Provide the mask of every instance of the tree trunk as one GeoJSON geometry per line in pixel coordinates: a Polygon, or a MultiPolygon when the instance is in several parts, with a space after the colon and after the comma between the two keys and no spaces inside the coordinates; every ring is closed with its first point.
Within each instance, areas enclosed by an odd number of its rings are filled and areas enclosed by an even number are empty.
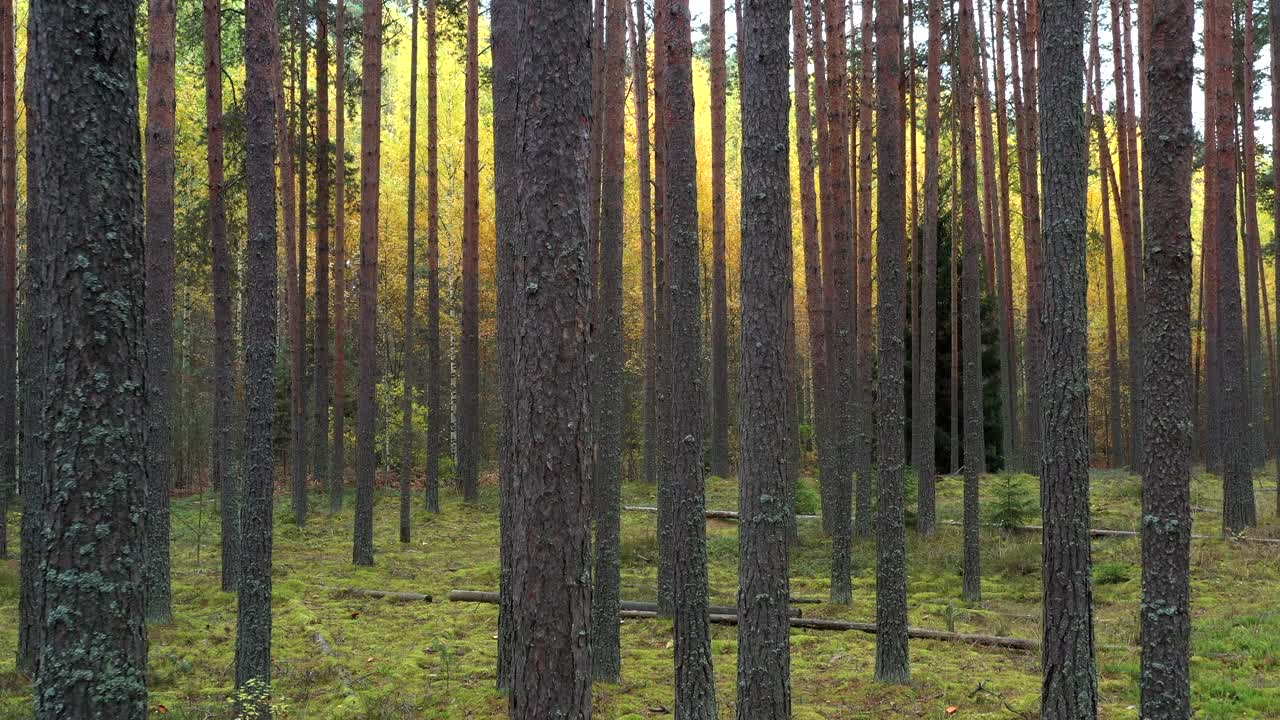
{"type": "Polygon", "coordinates": [[[1160,609],[1141,613],[1141,716],[1191,718],[1190,659],[1190,538],[1193,520],[1190,505],[1191,455],[1190,408],[1190,292],[1192,280],[1191,216],[1191,180],[1196,136],[1192,116],[1194,6],[1192,0],[1155,0],[1152,9],[1161,19],[1150,30],[1149,96],[1144,159],[1146,230],[1144,269],[1146,310],[1144,339],[1147,353],[1144,382],[1147,389],[1144,475],[1142,541],[1142,607],[1160,609]]]}
{"type": "Polygon", "coordinates": [[[330,285],[330,207],[331,153],[329,129],[329,43],[328,32],[329,0],[316,0],[315,11],[317,26],[316,48],[317,104],[316,248],[315,282],[314,413],[312,459],[315,480],[323,484],[329,478],[329,455],[330,353],[329,340],[330,324],[329,307],[330,285]]]}
{"type": "Polygon", "coordinates": [[[712,257],[713,271],[711,305],[712,385],[711,449],[710,466],[712,476],[726,477],[730,474],[729,443],[728,317],[727,299],[725,182],[726,120],[726,53],[724,0],[710,0],[710,46],[712,165],[712,257]]]}
{"type": "Polygon", "coordinates": [[[1245,275],[1247,379],[1246,394],[1248,413],[1247,438],[1251,467],[1261,467],[1266,461],[1266,444],[1264,422],[1262,334],[1260,305],[1261,257],[1254,249],[1260,244],[1258,221],[1256,144],[1252,61],[1254,56],[1254,21],[1251,8],[1243,16],[1244,52],[1238,85],[1241,89],[1241,149],[1243,160],[1244,247],[1245,275]]]}
{"type": "Polygon", "coordinates": [[[375,438],[376,404],[374,394],[378,373],[375,355],[377,304],[378,257],[381,106],[382,0],[374,0],[363,5],[363,37],[361,126],[361,197],[359,286],[360,308],[359,339],[359,387],[357,403],[357,495],[353,562],[358,565],[373,565],[373,516],[375,468],[375,438]]]}
{"type": "MultiPolygon", "coordinates": [[[[1280,66],[1280,22],[1268,22],[1271,74],[1274,79],[1280,66]]],[[[1272,420],[1276,427],[1276,469],[1277,485],[1280,486],[1280,390],[1276,390],[1276,405],[1272,420]]],[[[1272,122],[1272,140],[1273,166],[1277,155],[1280,151],[1280,124],[1272,122]]],[[[1280,260],[1274,263],[1274,282],[1277,292],[1277,318],[1280,319],[1280,260]]],[[[1280,83],[1271,82],[1272,108],[1280,108],[1280,83]]],[[[1280,217],[1280,189],[1273,193],[1272,217],[1280,217]]],[[[1268,7],[1271,18],[1280,17],[1280,0],[1269,0],[1268,7]]],[[[1280,188],[1280,173],[1273,173],[1274,190],[1280,188]]],[[[1276,349],[1278,358],[1280,362],[1280,332],[1276,337],[1276,349]]],[[[1280,517],[1280,492],[1277,492],[1276,514],[1280,517]]],[[[1280,384],[1280,377],[1273,377],[1273,383],[1280,384]]],[[[1152,41],[1153,50],[1156,43],[1154,37],[1152,41]]]]}
{"type": "Polygon", "coordinates": [[[1213,240],[1219,247],[1218,307],[1220,314],[1220,402],[1221,422],[1218,433],[1222,449],[1224,510],[1223,514],[1224,532],[1236,532],[1256,524],[1256,510],[1246,434],[1247,417],[1240,417],[1245,407],[1246,362],[1241,314],[1240,277],[1235,201],[1236,156],[1231,74],[1230,4],[1221,0],[1211,0],[1211,10],[1206,23],[1214,37],[1213,55],[1206,64],[1214,81],[1214,145],[1212,149],[1216,212],[1213,227],[1213,240]]]}
{"type": "MultiPolygon", "coordinates": [[[[856,477],[855,500],[855,536],[870,537],[872,533],[872,513],[875,479],[873,473],[873,427],[876,423],[873,414],[875,398],[872,388],[875,361],[872,314],[872,159],[875,146],[873,142],[872,96],[877,91],[873,82],[872,19],[872,2],[863,0],[861,31],[862,45],[861,82],[859,90],[859,119],[857,233],[850,241],[856,254],[856,297],[853,301],[853,311],[856,315],[853,329],[856,333],[856,371],[855,388],[853,467],[856,477]]],[[[884,115],[900,115],[900,97],[896,96],[882,96],[892,107],[881,106],[879,133],[894,132],[885,125],[884,115]]],[[[881,74],[880,83],[888,81],[881,74]]],[[[833,191],[839,191],[839,186],[833,186],[833,191]]],[[[885,159],[882,149],[880,159],[885,159]]]]}
{"type": "Polygon", "coordinates": [[[674,565],[676,553],[674,520],[672,460],[670,447],[672,398],[670,297],[668,291],[668,236],[666,201],[667,175],[666,171],[667,141],[665,112],[666,100],[666,14],[660,5],[655,5],[654,16],[654,87],[655,113],[654,117],[655,221],[655,284],[658,356],[656,364],[657,386],[657,438],[656,455],[658,470],[658,540],[659,544],[658,603],[660,616],[671,617],[674,611],[674,565]]]}
{"type": "Polygon", "coordinates": [[[820,477],[834,480],[833,501],[833,553],[831,598],[833,602],[847,604],[852,600],[852,524],[850,515],[853,463],[858,442],[855,425],[855,380],[853,243],[848,197],[850,193],[847,104],[840,100],[846,96],[846,59],[844,6],[841,0],[827,0],[826,11],[826,63],[828,172],[831,213],[824,212],[824,226],[829,225],[830,252],[824,249],[824,266],[830,260],[827,278],[831,285],[828,306],[828,344],[833,382],[829,385],[828,414],[830,437],[834,445],[823,462],[820,477]]]}
{"type": "Polygon", "coordinates": [[[300,87],[295,111],[298,119],[297,170],[298,191],[297,230],[297,291],[294,296],[292,315],[294,342],[291,394],[293,405],[293,422],[291,430],[291,460],[294,521],[300,527],[305,527],[308,508],[306,436],[306,299],[308,214],[308,159],[309,155],[308,84],[309,21],[306,0],[298,0],[296,11],[295,39],[299,53],[298,83],[300,87]]]}
{"type": "MultiPolygon", "coordinates": [[[[876,522],[877,542],[876,587],[877,649],[875,678],[882,683],[907,684],[910,679],[908,644],[906,545],[904,509],[904,368],[905,278],[904,259],[905,196],[902,111],[900,84],[902,80],[902,0],[878,0],[876,35],[877,98],[880,110],[877,143],[879,180],[877,202],[880,224],[878,252],[879,320],[879,383],[875,423],[879,425],[879,496],[876,522]]],[[[864,67],[870,63],[866,17],[870,6],[864,6],[864,67]]],[[[864,109],[871,98],[863,96],[864,109]]],[[[870,135],[864,135],[864,143],[870,143],[870,135]]]]}
{"type": "Polygon", "coordinates": [[[224,147],[222,77],[221,0],[204,0],[203,6],[206,97],[208,187],[210,212],[209,233],[212,249],[215,340],[214,353],[214,475],[220,491],[221,537],[221,579],[223,592],[235,592],[239,581],[239,522],[238,483],[235,468],[233,432],[235,393],[231,294],[232,290],[232,259],[228,243],[226,209],[224,193],[224,147]]]}
{"type": "Polygon", "coordinates": [[[241,518],[241,558],[236,653],[236,686],[244,701],[241,709],[265,718],[270,718],[272,550],[273,498],[275,461],[273,447],[275,426],[277,329],[276,324],[277,270],[277,249],[274,112],[272,87],[277,84],[271,66],[279,67],[279,50],[274,0],[249,0],[246,6],[246,34],[245,43],[247,139],[246,170],[249,226],[244,287],[246,388],[246,453],[241,518]]]}
{"type": "Polygon", "coordinates": [[[694,104],[689,6],[687,0],[663,0],[665,59],[663,77],[665,87],[663,109],[667,151],[665,202],[670,263],[669,267],[670,355],[671,393],[670,451],[674,537],[673,589],[675,628],[675,700],[677,717],[693,720],[712,720],[717,716],[707,605],[707,563],[704,512],[702,386],[703,382],[699,353],[701,346],[699,252],[696,146],[694,136],[694,104]]]}
{"type": "Polygon", "coordinates": [[[1044,377],[1043,335],[1041,303],[1043,268],[1043,253],[1041,233],[1039,177],[1039,114],[1037,106],[1038,75],[1034,61],[1039,35],[1038,0],[1026,0],[1025,11],[1019,1],[1017,17],[1022,29],[1019,47],[1022,57],[1022,76],[1025,92],[1021,97],[1023,121],[1018,143],[1023,153],[1021,180],[1023,204],[1025,264],[1027,269],[1027,414],[1028,420],[1024,457],[1027,468],[1040,468],[1043,409],[1043,395],[1039,379],[1044,377]]]}
{"type": "Polygon", "coordinates": [[[148,33],[149,47],[146,142],[146,400],[146,472],[147,482],[146,539],[144,577],[147,622],[165,624],[172,618],[169,549],[169,494],[172,478],[172,424],[173,370],[174,228],[176,8],[174,0],[148,0],[148,33]]]}
{"type": "Polygon", "coordinates": [[[925,140],[925,191],[921,251],[920,328],[921,363],[918,384],[919,394],[913,415],[914,423],[912,436],[918,465],[917,528],[922,535],[932,535],[936,527],[935,450],[936,413],[937,277],[937,236],[939,205],[939,152],[942,36],[942,0],[928,0],[928,39],[925,140]]]}
{"type": "MultiPolygon", "coordinates": [[[[973,0],[961,0],[959,14],[957,113],[959,117],[963,263],[962,277],[953,269],[953,282],[962,278],[962,310],[964,477],[964,512],[963,599],[970,603],[981,603],[979,484],[985,447],[983,432],[981,306],[982,220],[980,215],[974,106],[975,74],[973,0]]],[[[952,238],[953,247],[960,238],[952,238]]]]}
{"type": "Polygon", "coordinates": [[[641,251],[644,375],[643,421],[644,425],[644,479],[647,484],[656,485],[658,478],[656,456],[657,431],[656,414],[657,387],[656,366],[657,346],[654,287],[654,260],[652,214],[652,178],[650,162],[650,128],[646,17],[644,0],[636,0],[637,4],[629,12],[632,34],[633,86],[637,151],[638,197],[641,251]]]}
{"type": "Polygon", "coordinates": [[[461,365],[459,377],[457,471],[459,484],[465,500],[470,503],[478,502],[479,424],[479,128],[478,89],[479,85],[478,42],[478,0],[468,0],[467,8],[465,142],[464,169],[464,216],[462,266],[461,365]]]}
{"type": "Polygon", "coordinates": [[[297,221],[295,154],[298,113],[297,97],[298,75],[295,53],[299,27],[295,6],[290,5],[288,17],[292,18],[289,58],[285,58],[281,47],[277,75],[276,128],[278,145],[285,254],[285,277],[286,293],[283,313],[287,319],[289,375],[289,441],[285,464],[290,477],[291,493],[296,523],[301,507],[298,491],[303,486],[301,436],[302,417],[300,407],[303,364],[299,302],[297,245],[295,244],[297,221]],[[286,101],[285,88],[286,72],[289,77],[289,93],[286,101]]]}
{"type": "Polygon", "coordinates": [[[788,140],[788,0],[768,1],[745,6],[739,36],[745,62],[742,68],[743,142],[743,196],[756,199],[743,207],[742,278],[742,408],[740,426],[743,453],[738,504],[741,510],[738,605],[738,717],[742,720],[783,720],[791,718],[788,551],[792,516],[787,442],[791,441],[788,370],[793,366],[786,337],[793,291],[790,264],[791,227],[789,165],[788,140]]]}
{"type": "Polygon", "coordinates": [[[439,188],[437,28],[437,0],[427,0],[426,23],[427,49],[427,222],[428,306],[427,329],[427,360],[428,364],[427,403],[428,416],[426,502],[427,510],[435,514],[440,512],[439,489],[439,460],[444,449],[446,422],[443,404],[442,385],[445,381],[442,375],[440,339],[439,221],[439,188]]]}
{"type": "MultiPolygon", "coordinates": [[[[330,514],[340,512],[343,506],[345,486],[346,348],[346,219],[347,215],[345,187],[346,181],[345,123],[346,117],[345,0],[337,0],[335,31],[336,46],[335,119],[335,211],[333,273],[334,289],[334,376],[333,459],[329,480],[330,514]]],[[[432,414],[433,419],[439,416],[432,414]]]]}
{"type": "Polygon", "coordinates": [[[1097,717],[1098,692],[1093,629],[1091,552],[1089,534],[1090,494],[1087,421],[1088,409],[1087,348],[1087,285],[1086,262],[1088,144],[1082,101],[1085,72],[1082,17],[1086,11],[1084,0],[1048,0],[1044,15],[1046,25],[1039,58],[1045,81],[1040,93],[1045,191],[1045,236],[1044,313],[1045,323],[1043,452],[1041,469],[1044,617],[1041,715],[1048,720],[1073,720],[1097,717]]]}
{"type": "MultiPolygon", "coordinates": [[[[833,322],[832,312],[835,301],[834,273],[836,265],[833,255],[832,230],[834,226],[829,136],[826,64],[826,47],[823,30],[823,0],[810,0],[814,98],[814,123],[816,127],[820,226],[820,236],[823,347],[822,360],[825,364],[821,369],[815,363],[815,374],[819,373],[825,388],[830,389],[834,386],[831,368],[835,367],[832,344],[833,322]]],[[[830,468],[835,461],[839,439],[833,431],[832,397],[828,393],[816,398],[815,417],[819,418],[818,460],[820,468],[830,468]]],[[[837,474],[825,475],[820,472],[819,478],[823,512],[823,531],[834,535],[838,501],[836,495],[839,484],[837,474]]]]}
{"type": "Polygon", "coordinates": [[[1132,74],[1126,70],[1126,58],[1124,50],[1125,24],[1121,15],[1121,6],[1128,4],[1123,0],[1111,0],[1111,11],[1113,43],[1113,79],[1118,92],[1115,98],[1119,173],[1116,186],[1125,263],[1125,294],[1129,327],[1128,339],[1129,349],[1130,401],[1129,433],[1130,443],[1128,454],[1130,465],[1137,471],[1141,447],[1141,424],[1139,403],[1141,376],[1140,302],[1142,294],[1137,280],[1140,276],[1141,242],[1138,238],[1139,220],[1133,216],[1134,204],[1130,202],[1135,191],[1131,184],[1135,176],[1128,170],[1133,160],[1130,156],[1131,149],[1125,134],[1128,123],[1129,107],[1127,103],[1130,95],[1124,91],[1132,74]]]}
{"type": "Polygon", "coordinates": [[[597,441],[600,452],[597,456],[595,518],[596,528],[594,590],[592,597],[592,658],[594,679],[616,682],[620,679],[621,655],[618,615],[620,594],[622,445],[624,429],[622,386],[624,365],[623,310],[623,255],[624,241],[623,215],[625,144],[624,121],[626,45],[625,14],[626,0],[608,0],[605,52],[602,189],[603,206],[600,221],[598,321],[593,340],[596,360],[593,366],[599,380],[597,441]]]}
{"type": "Polygon", "coordinates": [[[527,10],[525,31],[513,38],[514,76],[496,81],[513,86],[517,102],[514,146],[522,149],[513,168],[514,197],[498,199],[518,204],[510,236],[523,263],[513,264],[510,293],[515,326],[532,330],[507,335],[511,365],[509,396],[514,400],[506,449],[513,480],[514,535],[521,558],[511,572],[514,617],[512,621],[523,648],[511,667],[509,718],[513,720],[539,720],[550,717],[580,720],[591,718],[590,583],[583,580],[590,574],[590,463],[581,450],[588,443],[587,332],[591,275],[584,258],[588,239],[583,210],[587,197],[585,164],[589,150],[580,120],[590,112],[590,56],[591,8],[586,0],[567,3],[534,0],[527,10]]]}
{"type": "Polygon", "coordinates": [[[400,474],[400,541],[407,544],[411,538],[411,485],[413,470],[412,456],[416,443],[413,425],[413,418],[416,342],[415,325],[416,295],[417,153],[417,111],[418,29],[419,11],[418,0],[413,0],[411,11],[410,112],[409,131],[409,164],[407,209],[405,325],[402,410],[402,450],[400,474]]]}
{"type": "MultiPolygon", "coordinates": [[[[40,377],[42,404],[32,410],[39,419],[39,477],[42,484],[36,514],[43,526],[33,556],[43,575],[42,643],[34,680],[35,717],[42,720],[66,717],[146,718],[147,710],[144,570],[138,562],[147,541],[135,519],[145,512],[144,464],[151,458],[144,443],[147,405],[143,373],[149,346],[144,325],[144,233],[134,3],[120,3],[91,14],[66,4],[36,3],[30,7],[27,97],[31,132],[28,147],[28,232],[31,239],[28,276],[41,300],[32,308],[44,312],[41,345],[48,363],[40,377]],[[94,108],[96,122],[84,123],[85,108],[94,108]]],[[[152,36],[163,47],[164,31],[152,36]]]]}
{"type": "Polygon", "coordinates": [[[7,519],[8,509],[17,485],[17,312],[17,222],[16,75],[14,19],[13,0],[0,0],[0,302],[3,308],[0,312],[0,559],[9,558],[7,519]]]}
{"type": "Polygon", "coordinates": [[[1015,337],[1011,242],[1011,184],[1009,166],[1009,148],[1004,31],[1005,20],[1004,7],[1001,0],[991,0],[994,13],[992,44],[995,48],[995,70],[996,122],[999,150],[999,182],[1000,202],[997,259],[1001,300],[1001,365],[1005,395],[1002,399],[1002,405],[1006,406],[1007,434],[1008,447],[1004,457],[1006,470],[1019,468],[1020,443],[1017,338],[1015,337]]]}

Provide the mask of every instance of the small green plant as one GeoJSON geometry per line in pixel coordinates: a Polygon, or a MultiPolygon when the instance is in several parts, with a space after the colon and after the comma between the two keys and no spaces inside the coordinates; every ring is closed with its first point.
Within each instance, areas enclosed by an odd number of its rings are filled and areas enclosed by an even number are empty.
{"type": "Polygon", "coordinates": [[[995,498],[989,508],[989,521],[1002,529],[1011,530],[1027,524],[1036,511],[1036,504],[1029,491],[1011,475],[1000,476],[995,491],[995,498]]]}
{"type": "Polygon", "coordinates": [[[445,685],[446,692],[448,692],[456,659],[450,645],[439,639],[435,639],[430,646],[430,652],[439,656],[444,673],[445,685]]]}
{"type": "Polygon", "coordinates": [[[282,703],[271,703],[271,689],[269,681],[261,678],[251,678],[241,686],[237,688],[235,694],[227,699],[229,704],[233,706],[235,713],[235,720],[259,720],[272,717],[283,716],[287,707],[282,703]]]}
{"type": "Polygon", "coordinates": [[[820,513],[820,495],[813,482],[805,479],[800,479],[795,490],[794,509],[797,514],[815,515],[820,513]]]}
{"type": "Polygon", "coordinates": [[[1130,578],[1131,567],[1129,564],[1114,562],[1106,562],[1095,566],[1094,571],[1095,584],[1100,586],[1103,585],[1122,584],[1128,582],[1130,578]]]}

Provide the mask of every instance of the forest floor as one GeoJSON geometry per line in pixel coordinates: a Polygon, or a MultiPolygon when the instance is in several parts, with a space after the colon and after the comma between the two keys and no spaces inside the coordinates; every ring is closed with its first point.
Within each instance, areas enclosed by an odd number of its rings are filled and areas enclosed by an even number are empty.
{"type": "MultiPolygon", "coordinates": [[[[452,493],[445,493],[443,514],[432,517],[415,501],[412,544],[397,543],[398,497],[380,490],[376,513],[376,566],[360,569],[350,563],[352,503],[338,516],[315,512],[304,529],[293,524],[287,496],[277,493],[274,581],[274,685],[281,718],[484,718],[505,717],[505,700],[494,688],[497,606],[448,602],[444,596],[453,589],[497,590],[499,570],[496,490],[486,487],[479,505],[466,506],[452,493]],[[436,597],[432,604],[373,599],[342,592],[351,587],[427,593],[436,597]]],[[[874,635],[797,629],[792,632],[793,703],[795,720],[851,718],[1037,718],[1038,654],[948,642],[912,640],[912,685],[896,688],[873,683],[874,635]]],[[[1208,540],[1193,541],[1194,634],[1193,681],[1197,718],[1280,718],[1280,546],[1208,540]]],[[[220,592],[216,498],[208,493],[175,500],[173,530],[175,622],[150,629],[150,680],[153,714],[186,719],[230,718],[236,597],[220,592]]],[[[934,538],[909,537],[910,617],[912,626],[1039,639],[1041,546],[1037,534],[983,528],[983,603],[975,608],[960,601],[961,529],[945,524],[934,538]]],[[[1135,537],[1094,539],[1095,599],[1103,718],[1137,718],[1139,662],[1137,616],[1140,593],[1139,544],[1135,537]]],[[[671,624],[664,620],[628,620],[622,625],[623,681],[595,687],[595,717],[631,720],[670,717],[672,702],[671,624]]],[[[15,673],[17,565],[0,562],[0,719],[30,717],[28,679],[15,673]]],[[[623,523],[623,598],[652,600],[655,590],[655,515],[628,512],[623,523]]],[[[1097,471],[1093,477],[1093,528],[1134,529],[1139,512],[1140,482],[1126,473],[1097,471]]],[[[792,595],[826,598],[829,588],[829,544],[814,521],[802,522],[792,561],[792,595]]],[[[708,521],[711,601],[735,604],[738,532],[734,522],[708,521]]],[[[803,605],[804,616],[870,621],[874,619],[874,541],[855,544],[855,600],[851,606],[803,605]]],[[[1026,476],[991,476],[983,480],[984,508],[1021,508],[1027,522],[1038,522],[1036,479],[1026,476]]],[[[716,625],[712,636],[721,718],[734,718],[736,628],[716,625]]],[[[1198,476],[1193,487],[1197,532],[1217,536],[1220,531],[1220,483],[1210,476],[1198,476]]],[[[1271,472],[1258,474],[1257,498],[1263,525],[1250,534],[1280,538],[1274,481],[1271,472]]],[[[961,480],[948,476],[939,483],[939,518],[950,522],[960,518],[961,480]]],[[[738,503],[734,480],[709,479],[707,507],[732,510],[738,503]]],[[[627,504],[655,505],[654,487],[629,483],[623,492],[627,504]]],[[[813,511],[817,494],[806,480],[800,509],[813,511]]],[[[17,514],[10,516],[11,547],[16,547],[17,514]]]]}

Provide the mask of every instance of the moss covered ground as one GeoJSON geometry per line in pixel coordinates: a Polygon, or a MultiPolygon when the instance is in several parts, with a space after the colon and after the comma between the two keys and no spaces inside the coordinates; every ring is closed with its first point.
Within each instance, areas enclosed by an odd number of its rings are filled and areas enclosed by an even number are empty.
{"type": "MultiPolygon", "coordinates": [[[[494,689],[497,607],[444,601],[451,589],[496,589],[498,580],[497,497],[491,486],[472,507],[446,492],[441,516],[430,516],[415,502],[413,543],[397,543],[398,499],[391,490],[379,494],[376,512],[376,566],[358,569],[350,563],[352,512],[312,514],[305,529],[294,525],[286,497],[277,505],[274,577],[274,691],[281,718],[497,718],[505,715],[504,698],[494,689]],[[351,587],[420,592],[436,596],[432,604],[364,598],[342,592],[351,587]]],[[[857,633],[794,630],[792,637],[794,716],[798,720],[849,718],[1036,718],[1039,662],[1035,654],[934,641],[911,642],[912,685],[886,688],[873,682],[874,636],[857,633]]],[[[1280,706],[1280,547],[1198,539],[1193,546],[1194,636],[1194,696],[1199,718],[1279,718],[1280,706]]],[[[154,713],[176,718],[230,718],[236,601],[219,590],[217,499],[208,493],[175,500],[173,530],[175,622],[151,629],[150,682],[154,713]]],[[[911,623],[916,626],[1030,638],[1039,636],[1040,546],[1038,535],[983,528],[983,604],[975,607],[960,602],[960,531],[945,524],[936,537],[909,539],[911,623]]],[[[1139,550],[1137,539],[1094,540],[1097,628],[1103,718],[1137,718],[1139,550]]],[[[668,718],[672,705],[671,627],[667,621],[637,620],[623,623],[623,682],[595,686],[596,718],[668,718]]],[[[15,672],[17,568],[13,560],[0,564],[0,718],[29,717],[29,681],[15,672]]],[[[624,598],[653,598],[657,547],[653,515],[627,512],[623,527],[624,598]]],[[[1121,472],[1097,472],[1093,479],[1093,527],[1133,529],[1138,515],[1140,482],[1121,472]]],[[[815,522],[804,522],[792,557],[793,594],[824,598],[828,592],[829,546],[815,522]]],[[[731,522],[708,522],[711,600],[733,605],[736,589],[736,526],[731,522]]],[[[855,547],[855,602],[850,606],[804,605],[806,616],[874,620],[874,541],[862,540],[855,547]]],[[[713,637],[721,718],[734,718],[736,629],[716,625],[713,637]]],[[[1034,477],[984,478],[986,510],[1025,502],[1031,523],[1038,517],[1034,477]]],[[[1220,489],[1217,479],[1201,475],[1193,485],[1197,532],[1216,535],[1220,526],[1220,489]]],[[[1263,524],[1253,534],[1280,538],[1273,474],[1259,474],[1258,501],[1263,524]]],[[[948,477],[940,481],[940,519],[960,518],[961,481],[948,477]]],[[[738,504],[734,480],[708,479],[708,507],[732,509],[738,504]]],[[[624,493],[628,504],[654,504],[654,488],[630,483],[624,493]]],[[[808,480],[800,504],[817,503],[808,480]]],[[[10,532],[16,541],[17,515],[11,515],[10,532]]]]}

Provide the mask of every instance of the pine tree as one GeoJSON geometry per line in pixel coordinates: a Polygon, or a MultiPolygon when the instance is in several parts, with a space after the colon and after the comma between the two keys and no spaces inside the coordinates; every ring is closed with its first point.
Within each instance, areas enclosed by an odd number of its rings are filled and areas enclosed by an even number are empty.
{"type": "MultiPolygon", "coordinates": [[[[874,358],[872,311],[872,159],[875,146],[872,141],[873,133],[872,96],[876,89],[873,83],[872,1],[862,0],[861,50],[861,83],[858,93],[859,121],[858,171],[853,183],[858,191],[856,210],[858,229],[853,241],[857,267],[855,297],[853,301],[856,363],[854,426],[855,438],[853,468],[856,475],[855,500],[855,536],[870,537],[872,533],[873,488],[875,481],[873,474],[873,404],[876,396],[872,389],[874,358]]],[[[890,101],[895,107],[881,109],[882,116],[891,113],[901,102],[897,94],[890,101]]],[[[881,117],[880,134],[889,132],[881,117]]]]}
{"type": "Polygon", "coordinates": [[[645,0],[636,0],[634,11],[628,11],[632,29],[633,87],[637,151],[638,200],[641,248],[644,367],[644,394],[643,405],[645,477],[646,484],[655,485],[658,479],[657,466],[657,333],[654,276],[654,232],[652,216],[652,177],[650,161],[650,136],[649,89],[646,26],[645,0]]]}
{"type": "Polygon", "coordinates": [[[726,140],[726,84],[727,80],[724,0],[710,0],[710,54],[712,158],[712,256],[711,321],[711,377],[712,385],[710,469],[713,476],[726,478],[730,473],[729,439],[728,317],[726,254],[725,164],[726,140]]]}
{"type": "Polygon", "coordinates": [[[467,0],[464,168],[464,218],[462,252],[462,294],[460,368],[458,383],[457,473],[459,485],[467,502],[476,502],[478,498],[479,424],[479,146],[478,101],[479,74],[478,53],[478,0],[467,0]]]}
{"type": "Polygon", "coordinates": [[[144,580],[146,588],[146,615],[148,622],[167,623],[172,617],[169,548],[169,496],[172,468],[172,425],[170,414],[174,390],[173,375],[174,230],[176,7],[174,0],[148,0],[148,61],[146,145],[146,377],[147,405],[146,456],[147,498],[144,580]]]}
{"type": "Polygon", "coordinates": [[[918,474],[918,492],[917,527],[922,535],[932,535],[936,526],[935,446],[936,415],[937,277],[937,238],[939,203],[939,155],[942,31],[942,0],[928,0],[928,22],[929,32],[927,62],[925,162],[925,195],[921,247],[920,333],[921,363],[912,434],[918,474]]]}
{"type": "Polygon", "coordinates": [[[14,14],[12,0],[0,0],[0,302],[4,308],[0,312],[0,559],[9,558],[7,516],[13,494],[17,487],[17,327],[17,213],[16,92],[14,14]]]}
{"type": "Polygon", "coordinates": [[[428,512],[439,513],[439,460],[445,446],[445,413],[442,388],[444,382],[440,341],[439,218],[439,162],[438,133],[437,0],[427,0],[426,23],[427,47],[427,221],[428,308],[427,327],[427,360],[428,364],[427,403],[428,415],[426,504],[428,512]]]}
{"type": "Polygon", "coordinates": [[[315,479],[323,483],[329,478],[329,460],[330,350],[329,343],[330,321],[330,273],[331,169],[329,75],[329,0],[315,0],[317,81],[316,104],[316,236],[314,362],[314,405],[312,461],[315,479]]]}
{"type": "Polygon", "coordinates": [[[293,107],[297,118],[297,173],[298,191],[297,198],[296,255],[297,288],[291,313],[293,342],[291,394],[293,415],[291,429],[292,504],[295,523],[300,527],[305,527],[308,508],[306,433],[306,387],[305,382],[307,358],[306,324],[308,208],[309,107],[308,94],[309,20],[306,0],[297,0],[294,35],[299,57],[296,83],[299,87],[298,103],[293,107]]]}
{"type": "Polygon", "coordinates": [[[336,71],[335,94],[335,208],[333,273],[334,297],[334,374],[333,459],[330,470],[329,487],[330,513],[340,512],[343,506],[345,489],[345,454],[346,382],[346,216],[346,160],[345,137],[346,103],[346,42],[345,27],[346,13],[345,0],[337,0],[335,28],[335,65],[336,71]]]}
{"type": "Polygon", "coordinates": [[[419,15],[418,0],[413,0],[411,24],[409,162],[407,217],[405,324],[402,412],[402,452],[400,474],[400,542],[409,543],[411,536],[411,500],[412,460],[416,440],[413,428],[414,382],[416,378],[414,359],[416,352],[415,320],[416,310],[416,281],[417,167],[417,116],[418,25],[419,15]]]}

